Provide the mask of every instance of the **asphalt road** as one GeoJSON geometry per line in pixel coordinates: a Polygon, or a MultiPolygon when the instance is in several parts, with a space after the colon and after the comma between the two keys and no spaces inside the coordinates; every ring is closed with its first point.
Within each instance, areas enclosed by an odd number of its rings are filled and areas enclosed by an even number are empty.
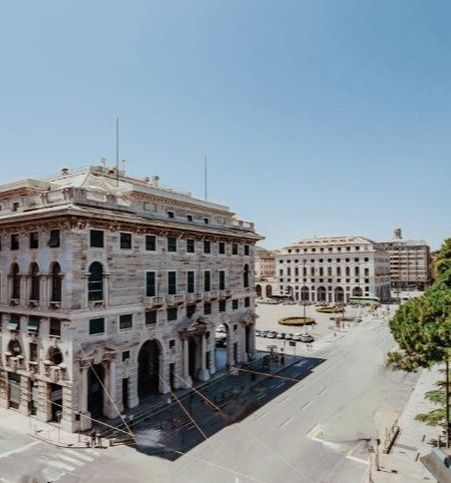
{"type": "Polygon", "coordinates": [[[0,479],[1,483],[32,482],[112,482],[241,483],[254,481],[294,483],[311,482],[360,482],[367,468],[368,458],[368,439],[377,437],[399,412],[408,398],[418,376],[389,371],[384,368],[384,355],[394,345],[385,321],[371,320],[350,331],[346,336],[311,356],[327,360],[314,367],[306,367],[312,363],[305,359],[289,370],[289,377],[298,377],[310,372],[301,382],[294,384],[274,379],[259,402],[262,406],[241,422],[225,427],[174,461],[146,455],[124,446],[107,449],[62,449],[53,447],[22,434],[2,430],[0,437],[0,479]],[[273,399],[272,391],[283,391],[273,399]]]}
{"type": "Polygon", "coordinates": [[[384,368],[384,355],[394,344],[385,320],[369,320],[314,356],[328,359],[315,368],[312,374],[283,393],[240,423],[226,428],[192,450],[173,464],[173,481],[200,483],[261,481],[266,482],[360,482],[368,465],[368,439],[377,438],[391,423],[407,401],[418,375],[393,372],[384,368]]]}

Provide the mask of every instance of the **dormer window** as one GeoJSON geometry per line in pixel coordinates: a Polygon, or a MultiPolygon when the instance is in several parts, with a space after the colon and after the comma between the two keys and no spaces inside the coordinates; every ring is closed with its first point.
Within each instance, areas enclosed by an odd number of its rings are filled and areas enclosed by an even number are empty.
{"type": "Polygon", "coordinates": [[[168,218],[169,218],[173,219],[175,216],[174,212],[173,211],[169,211],[167,212],[168,218]]]}
{"type": "Polygon", "coordinates": [[[210,221],[209,218],[204,218],[204,222],[205,224],[209,224],[210,221]]]}
{"type": "Polygon", "coordinates": [[[187,215],[187,221],[189,222],[193,222],[193,216],[191,215],[187,215]]]}
{"type": "Polygon", "coordinates": [[[20,206],[19,202],[14,202],[12,207],[12,211],[15,212],[17,212],[19,210],[19,206],[20,206]]]}

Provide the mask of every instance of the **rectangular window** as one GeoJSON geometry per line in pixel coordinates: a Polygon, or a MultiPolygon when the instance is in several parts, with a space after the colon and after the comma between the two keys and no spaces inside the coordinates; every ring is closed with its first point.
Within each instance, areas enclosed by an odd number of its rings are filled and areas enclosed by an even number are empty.
{"type": "Polygon", "coordinates": [[[59,319],[51,318],[49,322],[49,335],[53,336],[57,336],[60,337],[61,335],[61,322],[59,319]]]}
{"type": "Polygon", "coordinates": [[[168,274],[168,293],[169,295],[173,295],[177,293],[177,272],[175,271],[169,271],[168,274]]]}
{"type": "Polygon", "coordinates": [[[212,310],[212,304],[210,303],[204,303],[204,314],[207,315],[211,314],[212,310]]]}
{"type": "Polygon", "coordinates": [[[209,224],[209,220],[210,222],[209,218],[204,218],[204,222],[205,224],[209,224]]]}
{"type": "Polygon", "coordinates": [[[250,254],[250,249],[249,245],[244,245],[244,255],[247,256],[250,254]]]}
{"type": "Polygon", "coordinates": [[[145,239],[145,243],[146,251],[156,251],[156,236],[154,235],[146,235],[145,239]]]}
{"type": "Polygon", "coordinates": [[[100,230],[90,230],[90,246],[92,247],[103,248],[104,246],[104,231],[100,230]]]}
{"type": "Polygon", "coordinates": [[[17,314],[10,314],[10,320],[8,324],[7,325],[7,330],[15,331],[19,331],[20,329],[20,316],[17,314]]]}
{"type": "Polygon", "coordinates": [[[238,245],[237,243],[233,243],[232,246],[232,255],[237,255],[238,253],[238,245]]]}
{"type": "Polygon", "coordinates": [[[250,307],[250,297],[246,297],[244,300],[244,306],[246,307],[250,307]]]}
{"type": "Polygon", "coordinates": [[[130,351],[126,350],[128,351],[123,351],[122,354],[122,362],[126,362],[125,361],[130,359],[130,351]]]}
{"type": "Polygon", "coordinates": [[[219,303],[219,312],[225,312],[226,310],[226,301],[224,300],[220,300],[219,303]]]}
{"type": "Polygon", "coordinates": [[[233,299],[232,302],[232,308],[233,310],[237,310],[239,307],[239,300],[237,299],[233,299]]]}
{"type": "Polygon", "coordinates": [[[148,271],[147,273],[146,271],[146,295],[147,297],[151,297],[156,296],[156,273],[152,271],[148,271]]]}
{"type": "Polygon", "coordinates": [[[19,206],[19,202],[14,202],[13,205],[12,210],[13,212],[17,212],[18,211],[20,204],[19,206]]]}
{"type": "Polygon", "coordinates": [[[196,305],[194,304],[190,304],[192,305],[187,305],[186,310],[186,314],[189,319],[196,311],[196,305]]]}
{"type": "Polygon", "coordinates": [[[207,271],[204,271],[204,290],[205,292],[209,292],[211,289],[211,273],[209,270],[205,270],[207,271]]]}
{"type": "Polygon", "coordinates": [[[176,216],[175,215],[173,211],[169,211],[167,212],[168,218],[172,219],[176,216]]]}
{"type": "Polygon", "coordinates": [[[195,291],[195,272],[193,271],[188,271],[187,274],[187,293],[194,293],[195,291]]]}
{"type": "Polygon", "coordinates": [[[224,270],[220,270],[219,273],[219,290],[225,290],[225,272],[224,270]]]}
{"type": "Polygon", "coordinates": [[[125,249],[127,250],[132,249],[132,234],[130,233],[120,233],[120,247],[121,249],[125,249]]]}
{"type": "Polygon", "coordinates": [[[38,249],[39,247],[39,233],[37,232],[31,232],[29,235],[29,248],[32,249],[38,249]]]}
{"type": "Polygon", "coordinates": [[[177,250],[177,238],[175,237],[168,237],[167,240],[167,251],[170,252],[176,252],[177,250]]]}
{"type": "Polygon", "coordinates": [[[131,314],[120,315],[120,322],[119,326],[121,330],[123,329],[127,329],[132,328],[133,322],[133,315],[131,314]]]}
{"type": "Polygon", "coordinates": [[[145,325],[153,325],[157,323],[157,310],[147,310],[145,313],[145,325]]]}
{"type": "Polygon", "coordinates": [[[50,236],[48,244],[48,246],[52,248],[56,248],[60,247],[61,242],[60,235],[60,230],[51,230],[50,232],[50,236]]]}
{"type": "Polygon", "coordinates": [[[187,215],[187,220],[188,222],[192,222],[193,220],[193,216],[191,215],[187,215]]]}
{"type": "Polygon", "coordinates": [[[105,332],[105,319],[103,318],[97,318],[95,319],[91,319],[89,322],[89,334],[91,335],[100,334],[105,332]]]}
{"type": "Polygon", "coordinates": [[[167,320],[169,321],[173,321],[177,320],[178,316],[178,310],[175,306],[175,308],[168,308],[167,311],[167,320]]]}
{"type": "Polygon", "coordinates": [[[219,254],[225,254],[225,242],[219,242],[218,249],[219,254]]]}
{"type": "Polygon", "coordinates": [[[206,240],[204,240],[204,254],[210,254],[211,252],[211,245],[210,241],[206,240]]]}
{"type": "Polygon", "coordinates": [[[189,253],[194,253],[195,251],[195,241],[192,239],[187,239],[186,242],[186,252],[189,253]]]}
{"type": "Polygon", "coordinates": [[[31,343],[29,344],[30,352],[30,361],[37,361],[38,359],[38,344],[36,343],[31,343]]]}
{"type": "Polygon", "coordinates": [[[12,234],[11,237],[11,244],[10,249],[13,250],[19,250],[19,235],[17,234],[12,234]]]}

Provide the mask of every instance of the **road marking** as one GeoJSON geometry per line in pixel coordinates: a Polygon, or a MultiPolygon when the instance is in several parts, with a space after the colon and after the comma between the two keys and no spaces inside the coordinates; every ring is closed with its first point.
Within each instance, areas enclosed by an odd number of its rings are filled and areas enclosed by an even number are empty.
{"type": "Polygon", "coordinates": [[[257,421],[263,418],[268,415],[268,412],[266,412],[258,416],[255,420],[257,421]]]}
{"type": "Polygon", "coordinates": [[[284,380],[283,382],[279,383],[276,387],[275,385],[275,389],[279,389],[280,388],[286,384],[284,380]]]}
{"type": "Polygon", "coordinates": [[[95,456],[100,456],[101,454],[101,453],[92,449],[86,449],[85,451],[95,456]]]}
{"type": "Polygon", "coordinates": [[[293,419],[293,417],[291,417],[289,418],[280,425],[279,428],[282,429],[288,425],[293,419]]]}
{"type": "Polygon", "coordinates": [[[327,386],[325,386],[323,390],[318,393],[317,395],[320,396],[325,393],[329,390],[329,387],[327,386]]]}
{"type": "Polygon", "coordinates": [[[94,461],[94,458],[88,456],[81,453],[77,453],[77,452],[71,449],[64,449],[65,452],[84,460],[90,462],[94,461]]]}
{"type": "Polygon", "coordinates": [[[280,405],[284,403],[291,398],[289,397],[291,396],[288,396],[286,397],[277,403],[280,405]]]}
{"type": "Polygon", "coordinates": [[[81,461],[75,459],[75,458],[62,454],[57,454],[56,456],[60,458],[73,464],[75,464],[79,466],[82,466],[86,463],[81,461]]]}
{"type": "Polygon", "coordinates": [[[348,455],[346,455],[346,458],[357,462],[360,463],[367,465],[369,465],[369,462],[360,458],[354,456],[348,455]]]}
{"type": "Polygon", "coordinates": [[[25,451],[31,447],[40,443],[40,441],[35,441],[18,448],[5,452],[1,454],[0,453],[0,458],[8,457],[9,456],[13,454],[19,453],[25,451]]]}
{"type": "Polygon", "coordinates": [[[77,469],[74,467],[72,467],[64,463],[57,461],[52,460],[47,462],[47,465],[60,469],[71,472],[73,472],[77,469]]]}
{"type": "Polygon", "coordinates": [[[312,404],[312,401],[310,401],[306,403],[302,406],[299,408],[302,410],[306,409],[306,408],[312,404]]]}

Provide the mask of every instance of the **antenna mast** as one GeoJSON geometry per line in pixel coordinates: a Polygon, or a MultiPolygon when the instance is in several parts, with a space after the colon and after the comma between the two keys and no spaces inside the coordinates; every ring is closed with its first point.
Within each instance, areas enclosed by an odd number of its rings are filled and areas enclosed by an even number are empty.
{"type": "Polygon", "coordinates": [[[205,201],[207,201],[208,197],[208,172],[207,155],[204,155],[204,191],[205,201]]]}
{"type": "Polygon", "coordinates": [[[119,117],[116,117],[116,176],[117,186],[119,186],[119,117]]]}

